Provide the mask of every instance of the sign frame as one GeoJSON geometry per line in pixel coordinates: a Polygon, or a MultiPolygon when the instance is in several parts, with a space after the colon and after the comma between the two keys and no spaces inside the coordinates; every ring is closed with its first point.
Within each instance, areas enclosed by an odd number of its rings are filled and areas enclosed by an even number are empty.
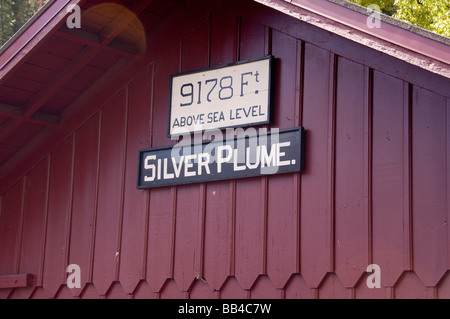
{"type": "MultiPolygon", "coordinates": [[[[248,136],[249,135],[235,137],[231,140],[211,141],[203,141],[202,143],[182,146],[173,145],[161,147],[142,149],[138,151],[138,163],[136,189],[147,189],[172,186],[228,180],[293,173],[299,173],[305,171],[305,130],[302,126],[293,128],[280,130],[276,133],[270,132],[248,136]],[[271,136],[273,134],[285,135],[282,139],[289,135],[296,144],[291,146],[291,150],[284,149],[281,151],[280,143],[278,143],[278,153],[275,151],[274,159],[278,156],[279,165],[271,166],[277,168],[275,172],[262,173],[262,168],[249,168],[247,163],[239,163],[240,166],[247,166],[248,167],[237,172],[235,168],[235,160],[232,156],[227,162],[222,162],[225,167],[221,166],[224,172],[217,170],[213,173],[213,167],[218,168],[218,162],[215,160],[207,164],[211,165],[211,172],[206,174],[197,173],[195,178],[191,178],[184,174],[179,174],[184,170],[185,173],[187,163],[195,171],[202,171],[202,167],[196,162],[197,167],[193,166],[194,162],[190,163],[186,160],[177,163],[179,177],[167,179],[160,177],[169,172],[172,176],[175,171],[175,163],[172,163],[172,170],[168,170],[169,160],[170,156],[165,156],[159,157],[153,155],[159,152],[169,154],[175,148],[190,147],[193,155],[206,154],[207,147],[214,143],[225,147],[233,143],[232,149],[229,154],[234,154],[234,146],[239,145],[240,140],[245,139],[245,143],[250,143],[250,138],[256,138],[261,143],[260,137],[265,136],[267,142],[270,138],[270,152],[272,156],[273,146],[271,136]],[[153,180],[146,184],[144,172],[144,167],[149,156],[152,157],[152,162],[153,180]],[[298,156],[289,161],[288,154],[295,154],[298,150],[298,156]],[[200,145],[202,153],[195,152],[200,145]],[[281,161],[281,153],[283,157],[283,161],[281,161]],[[233,166],[233,170],[230,170],[230,166],[233,166]]],[[[266,145],[266,149],[269,144],[263,144],[259,143],[257,146],[266,145]]],[[[259,164],[263,167],[262,160],[259,164]]],[[[260,154],[262,159],[263,150],[260,154]]],[[[268,166],[267,171],[272,167],[268,166]]]]}
{"type": "Polygon", "coordinates": [[[267,55],[265,56],[246,60],[210,67],[184,72],[170,75],[169,82],[168,112],[167,137],[171,138],[173,137],[206,132],[216,130],[222,130],[228,128],[246,127],[263,125],[272,123],[273,103],[274,96],[273,91],[273,83],[275,59],[273,55],[267,55]],[[246,123],[244,124],[227,125],[226,123],[223,125],[219,125],[216,127],[198,130],[189,130],[189,132],[181,133],[172,133],[171,130],[173,110],[172,111],[173,91],[173,84],[174,78],[189,75],[199,74],[212,71],[218,71],[223,69],[230,68],[255,62],[263,61],[267,59],[269,64],[268,68],[267,109],[267,116],[266,120],[246,123]]]}

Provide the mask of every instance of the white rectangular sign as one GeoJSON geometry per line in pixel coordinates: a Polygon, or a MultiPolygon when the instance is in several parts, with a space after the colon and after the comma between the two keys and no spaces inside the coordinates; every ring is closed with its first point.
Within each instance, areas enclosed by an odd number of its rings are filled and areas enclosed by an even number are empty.
{"type": "Polygon", "coordinates": [[[235,63],[213,68],[173,75],[170,79],[169,114],[169,123],[168,132],[169,136],[189,134],[195,132],[234,127],[241,127],[270,123],[271,85],[271,68],[273,57],[267,56],[263,58],[235,63]]]}

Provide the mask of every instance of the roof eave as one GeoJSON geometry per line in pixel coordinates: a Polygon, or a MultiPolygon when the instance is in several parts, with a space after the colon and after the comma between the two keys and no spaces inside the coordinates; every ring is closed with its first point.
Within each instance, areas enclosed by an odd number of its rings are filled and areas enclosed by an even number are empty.
{"type": "Polygon", "coordinates": [[[69,4],[77,4],[82,0],[53,0],[44,7],[39,13],[34,16],[30,22],[23,26],[19,32],[1,48],[0,63],[0,83],[4,78],[7,75],[31,54],[43,41],[46,38],[63,23],[68,14],[66,9],[69,4]]]}
{"type": "Polygon", "coordinates": [[[449,45],[439,40],[448,38],[437,35],[434,39],[393,24],[387,22],[381,18],[379,28],[370,28],[367,23],[368,15],[343,6],[334,2],[341,2],[341,0],[301,0],[253,0],[299,20],[343,37],[404,61],[418,66],[431,72],[450,78],[450,54],[449,45]]]}

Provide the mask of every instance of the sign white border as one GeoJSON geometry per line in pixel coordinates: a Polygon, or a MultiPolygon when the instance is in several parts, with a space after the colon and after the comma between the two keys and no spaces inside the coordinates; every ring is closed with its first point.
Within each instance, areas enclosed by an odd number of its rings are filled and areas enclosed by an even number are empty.
{"type": "Polygon", "coordinates": [[[271,100],[272,72],[273,56],[269,55],[265,57],[228,64],[220,66],[170,75],[168,137],[190,134],[209,130],[260,125],[270,123],[271,115],[271,100]]]}

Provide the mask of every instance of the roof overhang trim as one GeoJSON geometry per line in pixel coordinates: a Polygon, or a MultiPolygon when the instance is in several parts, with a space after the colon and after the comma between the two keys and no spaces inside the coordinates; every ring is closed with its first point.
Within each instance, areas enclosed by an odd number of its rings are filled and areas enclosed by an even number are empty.
{"type": "Polygon", "coordinates": [[[376,50],[445,77],[450,78],[450,49],[449,45],[384,21],[380,20],[380,28],[370,28],[367,23],[368,15],[353,10],[328,0],[253,0],[259,3],[299,20],[376,50]]]}
{"type": "Polygon", "coordinates": [[[0,83],[6,74],[10,72],[18,65],[22,59],[26,59],[31,52],[36,49],[39,44],[63,23],[65,19],[70,13],[67,12],[67,6],[71,4],[77,4],[82,0],[52,0],[42,8],[40,12],[31,19],[33,20],[28,23],[9,41],[1,48],[0,63],[0,83]]]}

